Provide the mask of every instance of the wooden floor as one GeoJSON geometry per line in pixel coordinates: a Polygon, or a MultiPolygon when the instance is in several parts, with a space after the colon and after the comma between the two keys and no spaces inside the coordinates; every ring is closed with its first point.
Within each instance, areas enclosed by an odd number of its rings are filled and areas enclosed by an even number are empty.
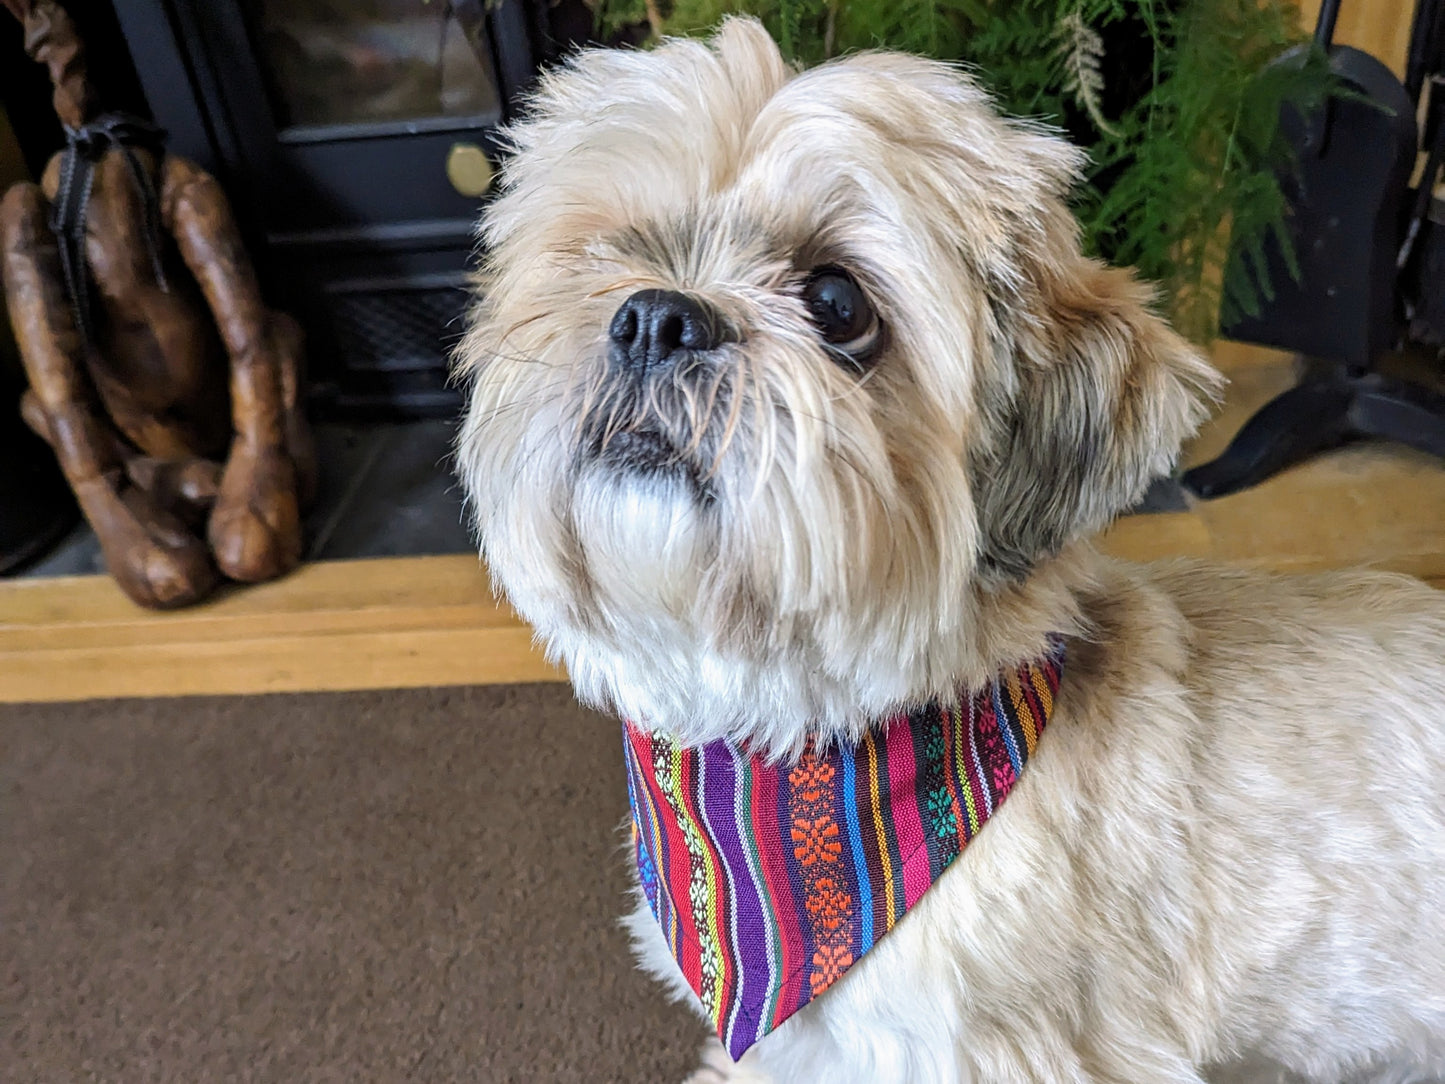
{"type": "MultiPolygon", "coordinates": [[[[316,563],[275,584],[233,590],[203,606],[167,615],[140,611],[103,577],[0,581],[0,701],[81,699],[95,697],[324,690],[553,680],[561,677],[532,646],[530,632],[507,608],[494,602],[475,557],[449,556],[316,563]]],[[[1323,456],[1242,494],[1196,505],[1186,512],[1128,517],[1101,538],[1104,550],[1135,560],[1189,554],[1285,571],[1363,565],[1411,573],[1445,588],[1445,465],[1398,447],[1355,447],[1323,456]]],[[[1215,359],[1232,380],[1223,409],[1187,453],[1188,462],[1203,461],[1218,451],[1254,409],[1294,380],[1287,356],[1221,343],[1215,359]]]]}
{"type": "MultiPolygon", "coordinates": [[[[1445,586],[1445,464],[1409,449],[1385,444],[1354,446],[1323,455],[1249,490],[1217,500],[1194,503],[1189,512],[1123,518],[1103,536],[1103,549],[1138,561],[1185,554],[1284,571],[1365,566],[1408,573],[1445,586]]],[[[1217,344],[1213,360],[1230,379],[1223,406],[1185,453],[1186,466],[1206,461],[1218,454],[1257,408],[1294,383],[1295,375],[1290,355],[1231,343],[1217,344]]]]}

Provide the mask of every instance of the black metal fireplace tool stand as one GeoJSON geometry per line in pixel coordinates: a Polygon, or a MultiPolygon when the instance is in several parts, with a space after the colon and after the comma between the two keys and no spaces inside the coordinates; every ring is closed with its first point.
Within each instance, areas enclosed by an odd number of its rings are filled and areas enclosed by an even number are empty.
{"type": "Polygon", "coordinates": [[[1417,0],[1406,83],[1402,84],[1382,63],[1360,50],[1331,44],[1340,0],[1325,0],[1316,29],[1315,45],[1327,51],[1332,70],[1347,90],[1306,116],[1288,108],[1280,123],[1295,152],[1294,170],[1281,178],[1294,211],[1290,224],[1299,275],[1293,277],[1279,245],[1266,246],[1265,259],[1274,294],[1255,316],[1243,317],[1221,330],[1226,337],[1295,351],[1311,361],[1299,383],[1264,406],[1249,420],[1220,457],[1184,473],[1182,484],[1201,497],[1216,497],[1247,488],[1316,453],[1355,439],[1391,439],[1445,459],[1445,394],[1380,371],[1379,361],[1408,338],[1440,348],[1445,342],[1445,204],[1431,195],[1445,155],[1445,0],[1417,0]],[[1427,89],[1432,91],[1423,129],[1428,163],[1416,190],[1408,187],[1418,152],[1416,106],[1427,89]]]}

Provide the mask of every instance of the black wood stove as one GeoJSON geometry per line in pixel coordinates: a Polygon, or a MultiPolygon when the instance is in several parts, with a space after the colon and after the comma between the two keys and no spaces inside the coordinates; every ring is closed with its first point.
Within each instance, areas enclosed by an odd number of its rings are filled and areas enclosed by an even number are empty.
{"type": "Polygon", "coordinates": [[[112,0],[114,13],[152,117],[167,130],[172,150],[196,160],[223,180],[274,303],[296,314],[307,328],[316,404],[326,414],[430,415],[455,411],[458,395],[447,383],[447,350],[459,337],[477,217],[496,156],[495,133],[542,62],[565,48],[568,8],[531,0],[112,0]]]}

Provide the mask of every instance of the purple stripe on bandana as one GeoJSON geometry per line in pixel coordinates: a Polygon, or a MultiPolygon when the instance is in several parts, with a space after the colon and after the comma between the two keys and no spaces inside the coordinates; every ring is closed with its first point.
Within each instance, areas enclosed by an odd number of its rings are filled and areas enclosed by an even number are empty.
{"type": "MultiPolygon", "coordinates": [[[[738,828],[737,805],[740,757],[726,742],[704,747],[702,759],[706,786],[702,804],[711,839],[721,858],[720,864],[726,873],[728,899],[734,903],[728,910],[726,935],[731,941],[728,952],[733,964],[734,979],[733,988],[745,991],[767,991],[772,978],[768,960],[769,927],[765,919],[766,909],[746,852],[748,846],[738,828]]],[[[731,1019],[737,1016],[741,1001],[731,997],[720,1022],[725,1027],[732,1027],[731,1019]]]]}

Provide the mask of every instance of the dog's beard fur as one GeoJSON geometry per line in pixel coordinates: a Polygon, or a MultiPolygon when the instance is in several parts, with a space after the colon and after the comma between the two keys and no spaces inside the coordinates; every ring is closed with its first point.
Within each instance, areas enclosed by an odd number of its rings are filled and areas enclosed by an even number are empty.
{"type": "Polygon", "coordinates": [[[650,53],[592,50],[544,79],[483,227],[487,258],[477,310],[459,356],[471,401],[458,453],[486,561],[501,587],[567,669],[582,698],[698,742],[726,736],[779,752],[796,751],[806,736],[851,735],[898,704],[944,695],[1038,649],[1046,632],[1074,627],[1072,595],[1056,587],[1060,551],[1135,501],[1152,476],[1166,472],[1217,379],[1197,354],[1147,310],[1148,294],[1127,275],[1083,257],[1065,199],[1081,165],[1079,153],[1041,128],[1000,118],[970,79],[941,64],[894,55],[864,55],[795,75],[757,23],[730,21],[711,43],[671,42],[650,53]],[[608,326],[622,301],[646,287],[683,291],[712,307],[732,341],[646,379],[608,364],[608,326]],[[822,342],[799,292],[808,272],[829,264],[851,271],[883,321],[883,344],[865,373],[840,362],[822,342]]]}

